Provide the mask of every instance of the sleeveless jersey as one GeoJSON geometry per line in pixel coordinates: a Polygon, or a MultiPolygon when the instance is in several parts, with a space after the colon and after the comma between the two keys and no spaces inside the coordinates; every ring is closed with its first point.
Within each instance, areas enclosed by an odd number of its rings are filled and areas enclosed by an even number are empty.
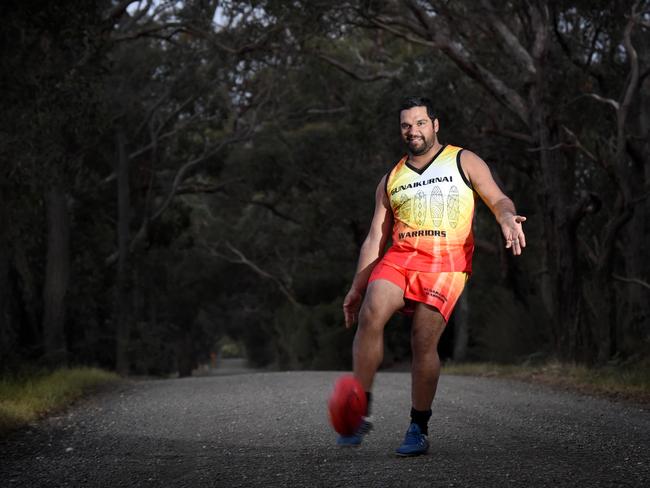
{"type": "Polygon", "coordinates": [[[392,244],[384,256],[385,260],[411,270],[430,272],[471,272],[474,243],[472,224],[474,212],[474,193],[462,170],[460,163],[461,148],[445,144],[425,167],[418,169],[410,165],[405,155],[388,174],[386,180],[386,190],[393,214],[392,244]]]}

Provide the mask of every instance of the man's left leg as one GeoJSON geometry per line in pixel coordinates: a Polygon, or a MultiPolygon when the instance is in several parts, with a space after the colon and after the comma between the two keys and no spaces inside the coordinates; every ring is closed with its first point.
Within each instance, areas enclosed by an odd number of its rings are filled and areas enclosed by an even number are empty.
{"type": "Polygon", "coordinates": [[[417,303],[413,317],[411,334],[412,364],[411,372],[412,376],[412,405],[415,410],[423,411],[430,410],[437,388],[440,373],[441,365],[438,353],[438,343],[446,325],[444,318],[436,308],[422,303],[417,303]]]}
{"type": "Polygon", "coordinates": [[[412,379],[411,395],[412,399],[411,423],[404,442],[397,451],[398,455],[409,456],[423,454],[428,451],[428,422],[431,415],[431,407],[437,388],[441,366],[437,348],[438,343],[446,325],[446,321],[437,309],[424,303],[417,303],[412,322],[411,337],[412,359],[411,371],[412,379]]]}

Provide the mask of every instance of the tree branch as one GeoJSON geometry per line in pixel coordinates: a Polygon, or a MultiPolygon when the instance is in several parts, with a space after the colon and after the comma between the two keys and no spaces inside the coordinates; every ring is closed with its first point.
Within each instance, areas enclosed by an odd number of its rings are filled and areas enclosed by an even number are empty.
{"type": "Polygon", "coordinates": [[[197,115],[183,121],[183,122],[167,132],[161,135],[159,135],[160,130],[169,123],[170,119],[167,120],[160,124],[153,132],[153,137],[150,143],[135,150],[127,156],[131,160],[153,148],[158,142],[173,136],[179,132],[185,129],[198,119],[204,122],[218,118],[219,117],[201,118],[197,115]]]}
{"type": "Polygon", "coordinates": [[[329,108],[311,108],[306,110],[305,113],[312,115],[323,115],[338,114],[348,112],[349,108],[345,106],[334,108],[327,109],[329,108]]]}
{"type": "MultiPolygon", "coordinates": [[[[135,248],[145,237],[147,229],[151,222],[158,219],[166,210],[172,201],[178,190],[179,186],[189,171],[199,164],[211,157],[227,145],[244,139],[248,137],[250,131],[224,140],[210,148],[205,148],[202,154],[194,159],[189,161],[179,168],[173,180],[172,185],[165,199],[151,217],[145,216],[139,229],[129,245],[129,251],[132,252],[135,248]]],[[[105,265],[111,265],[115,263],[118,256],[116,251],[105,259],[105,265]]]]}
{"type": "Polygon", "coordinates": [[[548,6],[545,2],[540,2],[536,4],[539,6],[539,10],[535,3],[530,4],[532,25],[536,26],[535,35],[532,51],[532,57],[536,60],[540,60],[546,52],[548,45],[548,20],[550,16],[548,6]]]}
{"type": "Polygon", "coordinates": [[[580,150],[591,160],[605,167],[607,166],[606,163],[597,157],[582,144],[576,134],[567,127],[563,125],[562,128],[573,140],[573,144],[570,146],[576,148],[580,150]]]}
{"type": "Polygon", "coordinates": [[[602,206],[602,202],[595,193],[589,192],[582,190],[580,193],[580,197],[568,210],[568,222],[575,233],[576,233],[578,225],[584,216],[597,213],[602,206]]]}
{"type": "Polygon", "coordinates": [[[612,277],[617,280],[623,282],[636,284],[650,290],[650,284],[638,278],[627,278],[617,274],[612,274],[612,277]]]}
{"type": "Polygon", "coordinates": [[[352,68],[345,64],[323,53],[317,53],[317,56],[353,78],[363,82],[372,82],[384,79],[396,79],[400,72],[394,72],[390,73],[384,72],[379,72],[373,75],[366,75],[359,73],[352,68]]]}
{"type": "Polygon", "coordinates": [[[530,75],[534,75],[536,71],[533,59],[528,52],[521,44],[519,40],[499,17],[494,14],[495,9],[489,0],[482,0],[482,4],[487,11],[490,23],[500,35],[506,46],[517,61],[525,70],[530,75]]]}
{"type": "Polygon", "coordinates": [[[401,38],[411,43],[431,48],[435,48],[439,47],[436,43],[422,38],[413,36],[411,33],[401,31],[380,20],[373,18],[368,19],[371,24],[381,29],[391,33],[397,37],[401,38]]]}
{"type": "Polygon", "coordinates": [[[583,246],[584,250],[584,254],[588,259],[594,267],[598,262],[598,257],[595,250],[592,248],[582,236],[578,236],[578,242],[583,246]]]}
{"type": "Polygon", "coordinates": [[[529,125],[529,116],[527,107],[524,101],[518,93],[509,87],[489,70],[482,65],[468,52],[463,44],[459,41],[454,42],[445,25],[441,26],[432,33],[433,41],[416,37],[409,32],[404,32],[389,25],[385,18],[368,18],[369,22],[376,26],[412,43],[421,45],[442,51],[465,73],[480,84],[500,102],[519,117],[522,122],[527,126],[529,125]]]}
{"type": "Polygon", "coordinates": [[[620,110],[617,110],[617,146],[616,159],[620,169],[622,169],[624,164],[624,155],[626,142],[625,135],[625,124],[632,99],[638,87],[639,75],[639,67],[638,54],[631,41],[631,34],[635,24],[640,20],[640,14],[636,11],[640,1],[637,0],[633,6],[629,19],[624,31],[624,44],[627,52],[630,65],[630,71],[629,80],[624,92],[620,106],[620,110]]]}
{"type": "Polygon", "coordinates": [[[123,42],[145,37],[155,36],[156,37],[165,40],[169,40],[172,36],[181,32],[189,32],[185,23],[173,22],[164,24],[151,26],[152,27],[145,27],[140,30],[135,31],[122,35],[117,35],[112,38],[112,42],[123,42]],[[171,28],[171,32],[166,35],[162,36],[159,33],[171,28]]]}
{"type": "Polygon", "coordinates": [[[104,21],[108,22],[110,21],[114,23],[124,14],[129,6],[134,3],[140,0],[122,0],[110,10],[104,19],[104,21]]]}
{"type": "Polygon", "coordinates": [[[617,111],[621,108],[618,102],[612,99],[603,97],[595,93],[585,93],[585,97],[586,96],[590,97],[602,103],[604,103],[610,105],[617,111]]]}
{"type": "Polygon", "coordinates": [[[484,128],[481,133],[498,135],[529,144],[533,144],[535,141],[533,137],[528,134],[514,131],[507,129],[502,128],[493,123],[491,127],[484,128]]]}
{"type": "Polygon", "coordinates": [[[229,139],[226,139],[215,145],[210,148],[205,148],[202,154],[196,158],[189,161],[179,168],[175,176],[170,190],[167,196],[163,202],[151,217],[150,221],[157,220],[167,208],[173,199],[180,184],[184,179],[187,173],[196,166],[219,152],[222,148],[229,144],[242,140],[245,137],[235,136],[229,139]]]}
{"type": "Polygon", "coordinates": [[[304,225],[297,220],[290,216],[280,211],[272,204],[267,202],[251,200],[240,200],[241,202],[255,205],[260,206],[269,210],[276,216],[300,226],[304,225]]]}
{"type": "Polygon", "coordinates": [[[288,286],[283,283],[279,278],[264,270],[258,265],[246,257],[240,250],[233,246],[230,242],[226,241],[225,244],[228,248],[236,257],[234,258],[218,252],[213,249],[209,249],[210,253],[214,256],[236,264],[242,264],[249,267],[257,274],[275,283],[283,295],[289,300],[291,304],[297,307],[301,306],[288,286]]]}
{"type": "Polygon", "coordinates": [[[179,186],[176,192],[176,195],[187,194],[208,194],[220,192],[227,186],[234,182],[241,181],[243,178],[232,178],[234,179],[227,180],[220,183],[214,184],[196,183],[179,186]]]}

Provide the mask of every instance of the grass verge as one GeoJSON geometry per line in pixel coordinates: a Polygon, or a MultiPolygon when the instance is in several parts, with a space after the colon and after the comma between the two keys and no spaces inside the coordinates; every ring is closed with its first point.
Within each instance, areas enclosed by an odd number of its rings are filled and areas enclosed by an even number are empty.
{"type": "Polygon", "coordinates": [[[43,373],[32,373],[20,376],[0,379],[0,436],[25,425],[48,413],[58,410],[68,405],[92,389],[119,380],[119,375],[95,368],[64,368],[53,372],[43,373]]]}
{"type": "Polygon", "coordinates": [[[624,366],[605,366],[597,368],[590,368],[585,366],[552,361],[541,365],[511,365],[491,363],[449,363],[444,365],[443,372],[447,374],[484,376],[514,379],[537,383],[541,383],[587,394],[632,402],[650,408],[650,365],[645,362],[624,366]]]}

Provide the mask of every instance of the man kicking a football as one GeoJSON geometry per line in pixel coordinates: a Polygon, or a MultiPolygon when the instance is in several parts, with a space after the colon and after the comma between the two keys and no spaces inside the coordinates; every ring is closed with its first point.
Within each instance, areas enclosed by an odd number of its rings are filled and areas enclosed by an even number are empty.
{"type": "MultiPolygon", "coordinates": [[[[439,339],[470,274],[474,246],[472,228],[475,192],[486,203],[501,227],[506,247],[518,256],[526,244],[521,224],[527,219],[517,214],[513,203],[497,186],[486,163],[472,152],[450,145],[442,145],[437,138],[439,123],[429,99],[413,97],[404,100],[399,112],[401,136],[408,153],[382,178],[377,187],[375,209],[369,233],[362,246],[354,280],[343,304],[346,328],[358,322],[353,348],[353,373],[364,389],[369,400],[374,377],[383,359],[383,335],[385,324],[396,311],[412,315],[411,343],[412,351],[411,421],[402,444],[396,451],[400,456],[413,456],[426,453],[428,449],[428,423],[440,373],[440,362],[437,349],[439,339]],[[384,253],[385,245],[392,234],[392,246],[384,253]]],[[[338,445],[358,445],[373,425],[367,416],[354,435],[338,437],[338,445]]]]}

